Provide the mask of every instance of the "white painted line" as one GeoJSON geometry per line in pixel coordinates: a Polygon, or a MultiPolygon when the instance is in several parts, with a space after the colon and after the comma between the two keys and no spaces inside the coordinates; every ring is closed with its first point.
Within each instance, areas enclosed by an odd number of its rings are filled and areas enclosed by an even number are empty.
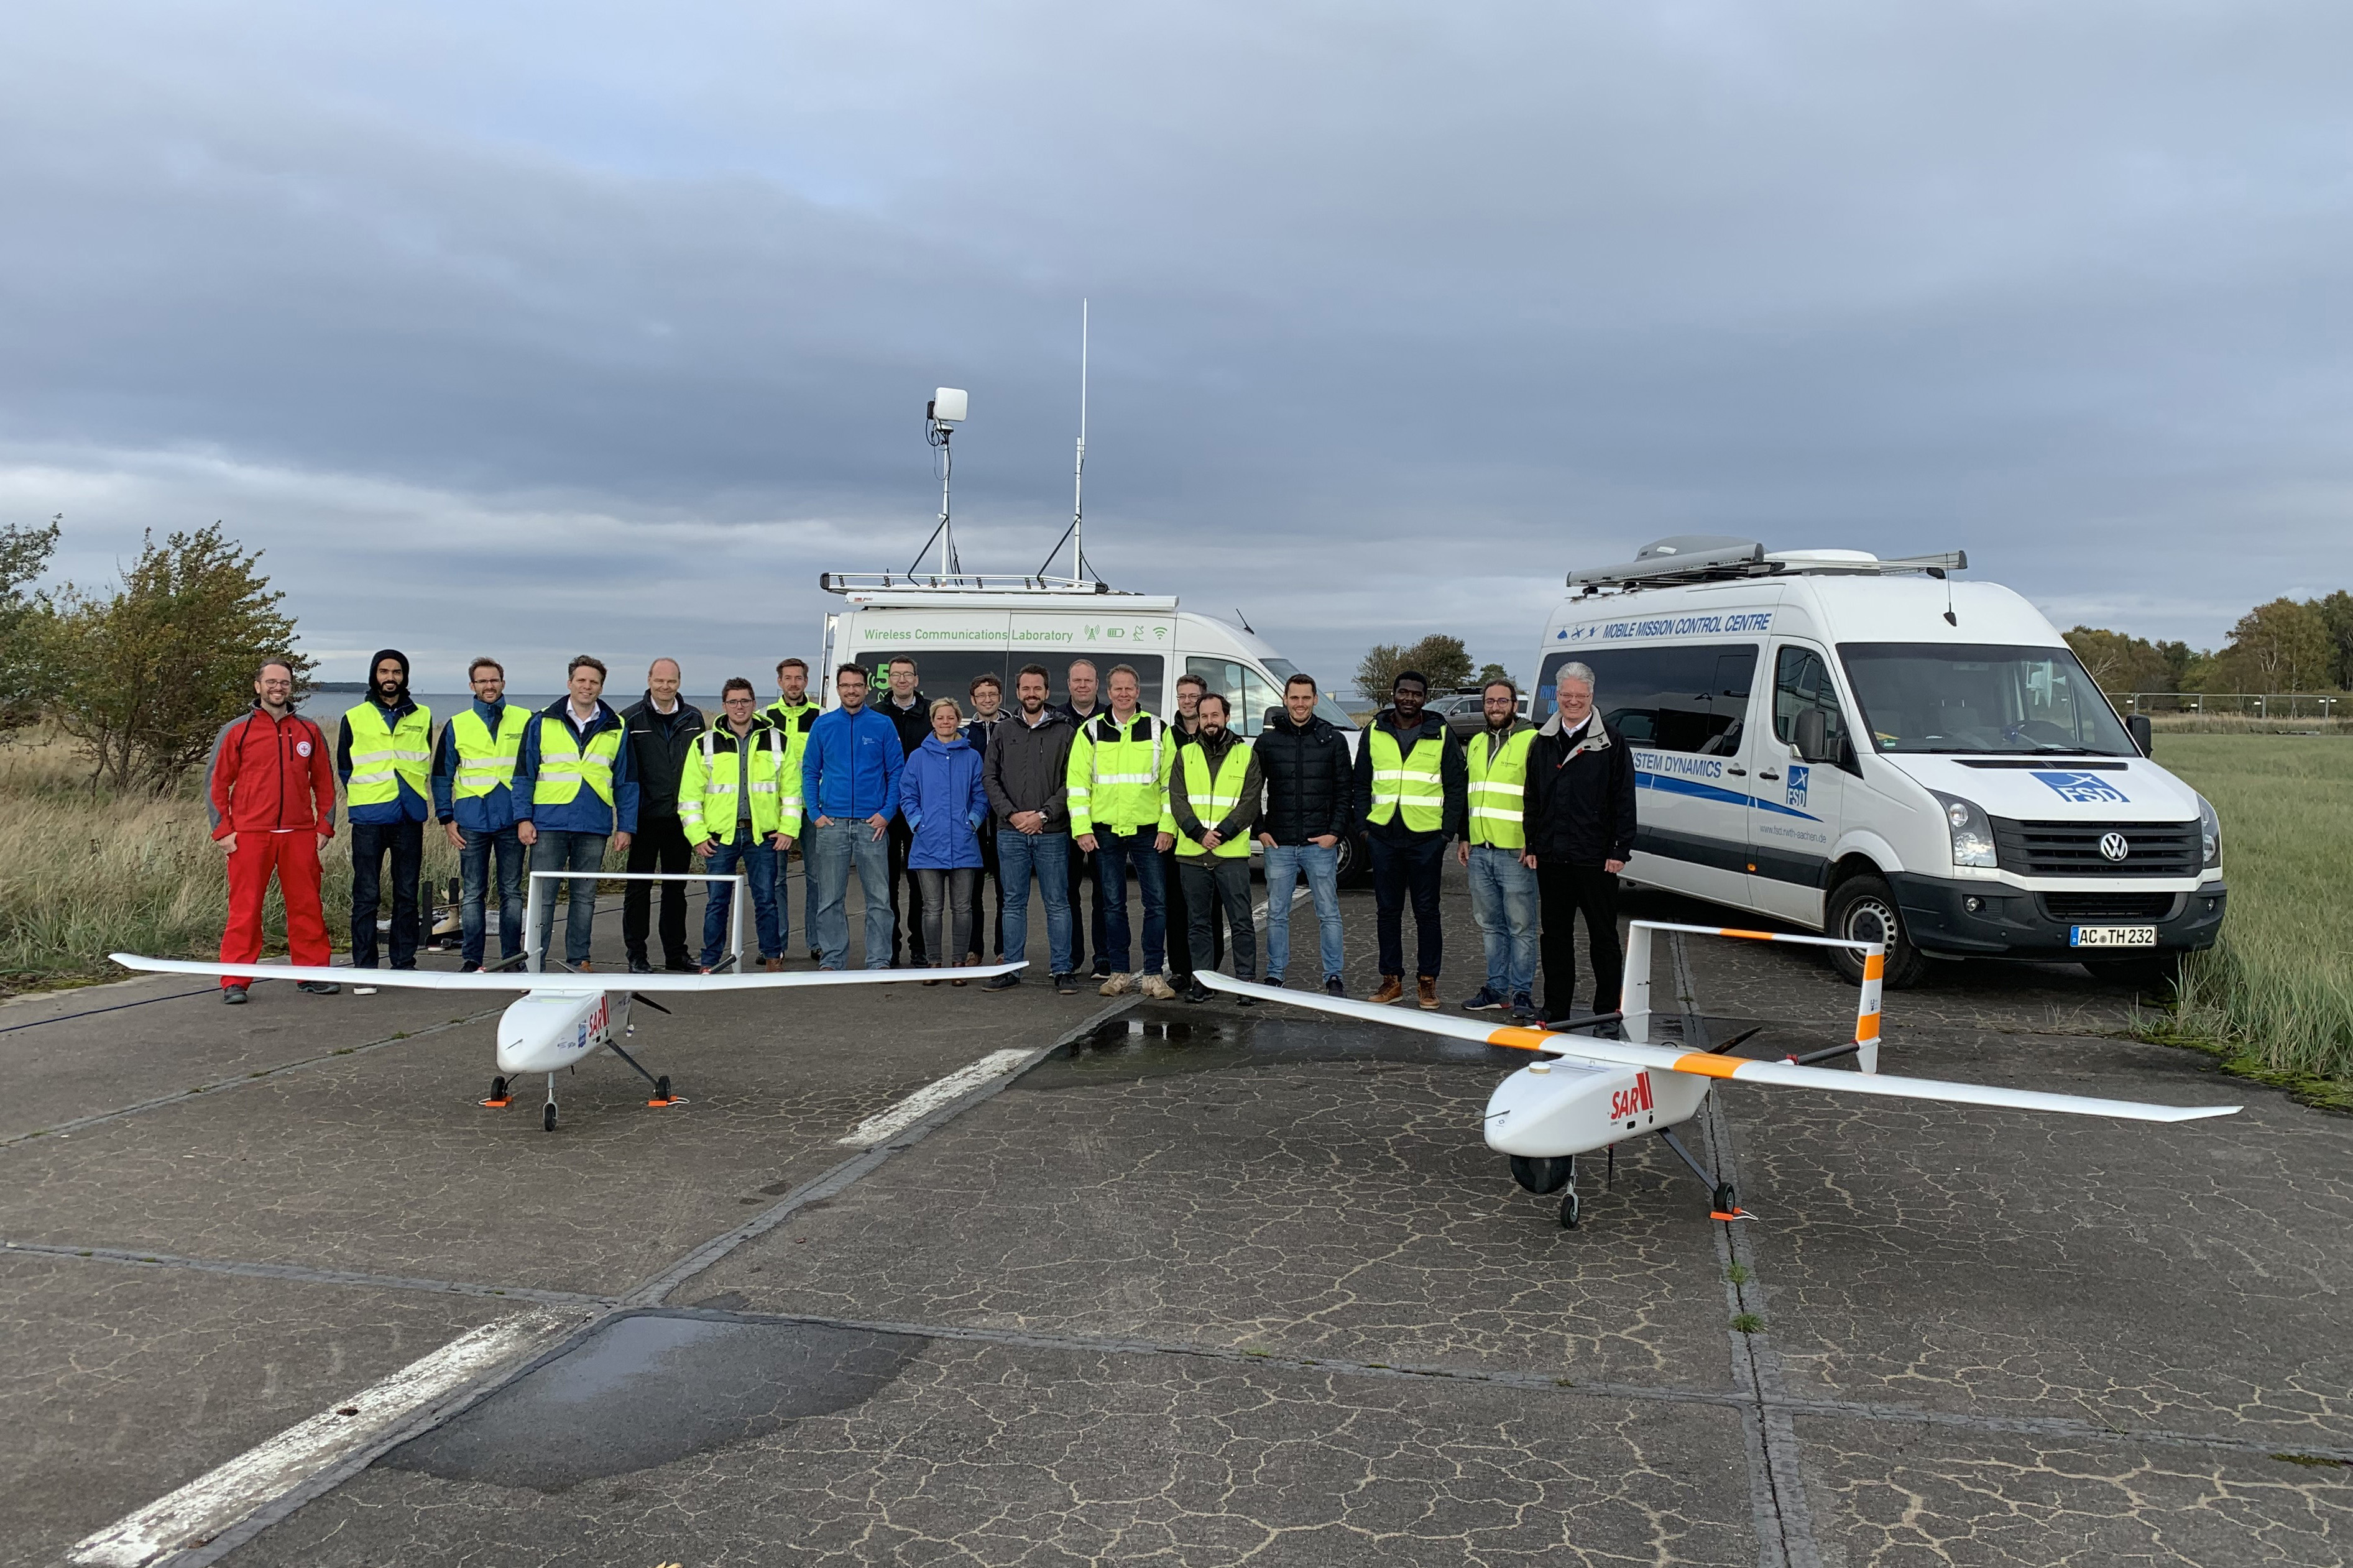
{"type": "Polygon", "coordinates": [[[892,1108],[862,1121],[847,1136],[838,1141],[838,1146],[869,1148],[881,1143],[942,1107],[993,1079],[1009,1073],[1034,1053],[1028,1049],[997,1050],[922,1089],[892,1108]]]}
{"type": "Polygon", "coordinates": [[[165,1554],[204,1543],[321,1471],[385,1436],[421,1409],[577,1319],[533,1313],[479,1327],[387,1377],[79,1542],[67,1556],[69,1563],[112,1568],[138,1568],[165,1554]]]}

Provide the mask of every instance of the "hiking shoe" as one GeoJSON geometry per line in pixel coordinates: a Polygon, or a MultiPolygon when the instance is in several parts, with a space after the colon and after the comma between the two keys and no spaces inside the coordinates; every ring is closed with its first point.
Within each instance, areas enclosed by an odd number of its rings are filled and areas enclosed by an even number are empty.
{"type": "Polygon", "coordinates": [[[1107,974],[1099,987],[1099,994],[1105,996],[1118,996],[1125,994],[1134,986],[1134,977],[1127,973],[1107,974]]]}
{"type": "Polygon", "coordinates": [[[1054,988],[1058,994],[1064,995],[1077,994],[1079,988],[1078,978],[1075,974],[1068,973],[1055,973],[1051,978],[1054,988]]]}
{"type": "Polygon", "coordinates": [[[1482,985],[1477,993],[1462,1004],[1463,1010],[1472,1012],[1504,1009],[1505,1002],[1490,988],[1482,985]]]}
{"type": "Polygon", "coordinates": [[[1147,997],[1158,1000],[1175,1000],[1176,992],[1164,976],[1156,973],[1143,975],[1137,983],[1137,989],[1147,997]]]}
{"type": "Polygon", "coordinates": [[[1184,1001],[1193,1004],[1207,1003],[1214,994],[1196,975],[1181,994],[1184,1001]]]}
{"type": "Polygon", "coordinates": [[[298,991],[317,995],[332,995],[340,993],[342,987],[338,983],[311,980],[298,983],[298,991]]]}
{"type": "Polygon", "coordinates": [[[1436,978],[1430,976],[1418,977],[1418,1003],[1420,1008],[1427,1010],[1437,1010],[1441,1005],[1436,990],[1436,978]]]}
{"type": "Polygon", "coordinates": [[[767,973],[783,973],[785,969],[785,960],[781,957],[767,957],[763,960],[763,970],[767,973]]]}
{"type": "Polygon", "coordinates": [[[1514,1022],[1525,1025],[1537,1021],[1538,1014],[1529,992],[1514,993],[1512,1003],[1511,1012],[1514,1022]]]}
{"type": "Polygon", "coordinates": [[[1007,972],[991,977],[984,982],[981,988],[985,991],[993,992],[1002,991],[1018,986],[1020,983],[1019,973],[1013,972],[1007,972]]]}
{"type": "Polygon", "coordinates": [[[1403,994],[1402,977],[1398,975],[1384,975],[1379,988],[1366,999],[1376,1005],[1392,1004],[1400,1000],[1403,994]]]}
{"type": "Polygon", "coordinates": [[[1341,976],[1335,974],[1326,978],[1324,988],[1327,994],[1337,997],[1343,997],[1345,994],[1344,983],[1341,976]]]}
{"type": "Polygon", "coordinates": [[[628,968],[629,973],[649,973],[653,972],[649,960],[643,956],[633,956],[628,960],[628,968]]]}
{"type": "Polygon", "coordinates": [[[222,993],[223,1005],[246,1005],[249,1000],[248,985],[239,984],[224,987],[222,993]]]}

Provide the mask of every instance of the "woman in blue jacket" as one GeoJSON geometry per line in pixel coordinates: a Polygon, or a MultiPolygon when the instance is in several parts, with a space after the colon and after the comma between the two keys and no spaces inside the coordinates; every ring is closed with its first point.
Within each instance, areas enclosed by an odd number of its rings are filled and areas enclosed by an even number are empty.
{"type": "Polygon", "coordinates": [[[933,700],[928,713],[932,732],[906,760],[900,776],[899,809],[913,833],[907,866],[917,876],[923,902],[923,941],[934,967],[944,967],[950,953],[965,963],[971,950],[976,889],[983,861],[977,832],[989,812],[983,783],[983,756],[961,734],[963,714],[954,699],[933,700]]]}

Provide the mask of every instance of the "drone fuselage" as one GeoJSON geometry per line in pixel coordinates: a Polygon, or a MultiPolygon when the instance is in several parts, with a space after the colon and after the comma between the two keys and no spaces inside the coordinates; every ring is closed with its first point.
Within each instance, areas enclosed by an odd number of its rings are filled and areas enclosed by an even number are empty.
{"type": "Polygon", "coordinates": [[[626,991],[547,989],[532,991],[505,1009],[497,1030],[497,1068],[502,1075],[554,1073],[612,1046],[628,1028],[630,1000],[626,991]]]}
{"type": "Polygon", "coordinates": [[[1712,1084],[1705,1078],[1685,1073],[1590,1062],[1572,1057],[1555,1057],[1530,1064],[1504,1079],[1490,1097],[1484,1120],[1485,1140],[1493,1150],[1511,1155],[1556,1159],[1598,1151],[1620,1141],[1672,1127],[1696,1115],[1712,1084]]]}

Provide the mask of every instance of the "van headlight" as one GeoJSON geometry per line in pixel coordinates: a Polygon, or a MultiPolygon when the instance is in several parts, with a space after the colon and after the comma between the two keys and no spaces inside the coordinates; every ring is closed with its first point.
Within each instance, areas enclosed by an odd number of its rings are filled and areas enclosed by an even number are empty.
{"type": "Polygon", "coordinates": [[[1978,805],[1968,800],[1931,791],[1940,806],[1949,828],[1952,862],[1957,868],[1998,868],[1997,846],[1989,819],[1978,805]]]}
{"type": "Polygon", "coordinates": [[[2218,869],[2221,865],[2221,832],[2218,814],[2211,802],[2200,795],[2199,802],[2202,865],[2204,869],[2218,869]]]}

